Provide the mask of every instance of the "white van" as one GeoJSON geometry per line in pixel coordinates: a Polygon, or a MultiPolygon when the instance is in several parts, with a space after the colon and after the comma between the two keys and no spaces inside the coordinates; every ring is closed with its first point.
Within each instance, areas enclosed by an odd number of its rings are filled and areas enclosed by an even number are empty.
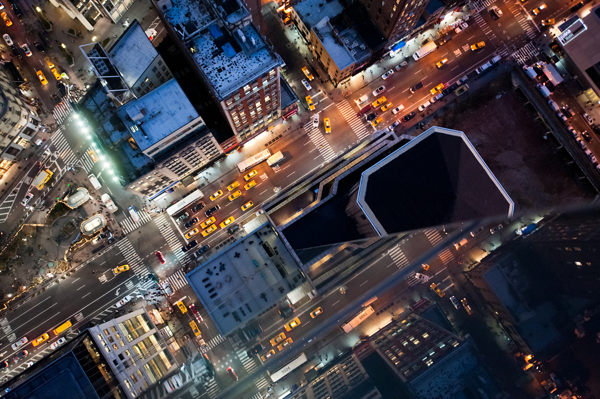
{"type": "Polygon", "coordinates": [[[102,186],[94,174],[90,174],[88,177],[93,186],[96,190],[99,190],[102,186]]]}
{"type": "Polygon", "coordinates": [[[551,108],[556,112],[560,111],[560,107],[557,104],[557,103],[552,100],[549,100],[548,103],[551,108]]]}
{"type": "Polygon", "coordinates": [[[536,86],[541,93],[544,97],[548,98],[551,94],[550,90],[544,85],[542,84],[537,84],[536,86]]]}
{"type": "Polygon", "coordinates": [[[536,77],[537,76],[537,72],[532,67],[524,65],[523,68],[527,75],[532,79],[536,77]]]}
{"type": "Polygon", "coordinates": [[[369,97],[368,94],[366,94],[362,96],[358,99],[354,101],[357,103],[355,104],[360,105],[364,103],[367,102],[369,97]]]}
{"type": "Polygon", "coordinates": [[[427,102],[423,104],[418,107],[418,109],[421,113],[423,111],[431,105],[431,103],[432,102],[428,101],[427,102]]]}

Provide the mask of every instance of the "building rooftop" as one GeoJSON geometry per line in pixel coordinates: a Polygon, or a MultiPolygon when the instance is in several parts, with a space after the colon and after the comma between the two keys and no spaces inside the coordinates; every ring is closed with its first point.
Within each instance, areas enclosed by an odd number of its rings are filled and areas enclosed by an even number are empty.
{"type": "Polygon", "coordinates": [[[363,4],[359,2],[355,2],[345,9],[344,13],[346,18],[349,20],[352,27],[365,42],[372,52],[375,52],[382,48],[387,43],[387,39],[383,36],[377,27],[371,19],[372,18],[365,18],[365,16],[369,15],[367,10],[363,4]]]}
{"type": "Polygon", "coordinates": [[[313,30],[330,56],[340,70],[344,70],[355,62],[353,55],[339,37],[329,21],[329,17],[324,17],[313,29],[313,30]]]}
{"type": "Polygon", "coordinates": [[[90,197],[87,189],[83,187],[79,187],[75,192],[75,193],[70,196],[67,200],[67,205],[72,208],[76,208],[82,205],[89,200],[90,197]]]}
{"type": "Polygon", "coordinates": [[[185,40],[199,30],[203,29],[213,22],[214,20],[208,12],[201,0],[159,0],[158,3],[163,11],[166,18],[181,36],[185,40]]]}
{"type": "Polygon", "coordinates": [[[386,235],[415,229],[495,216],[512,216],[514,204],[501,185],[467,138],[463,132],[437,127],[432,127],[363,173],[358,194],[358,204],[379,235],[386,235]]]}
{"type": "Polygon", "coordinates": [[[104,228],[106,224],[106,220],[102,214],[98,213],[87,219],[81,223],[81,230],[83,234],[88,235],[92,235],[97,232],[104,228]]]}
{"type": "Polygon", "coordinates": [[[322,0],[305,0],[293,6],[294,10],[300,17],[303,23],[310,29],[317,25],[323,18],[327,17],[331,19],[341,14],[344,8],[339,2],[338,0],[334,0],[330,2],[322,0]]]}
{"type": "Polygon", "coordinates": [[[354,29],[347,28],[342,30],[339,36],[341,40],[349,50],[356,62],[358,64],[366,60],[370,57],[370,52],[368,47],[362,38],[356,33],[354,29]]]}
{"type": "Polygon", "coordinates": [[[113,45],[109,51],[109,55],[112,59],[115,66],[121,74],[126,83],[131,87],[136,83],[139,78],[158,55],[158,53],[140,25],[135,19],[126,30],[113,45]]]}
{"type": "Polygon", "coordinates": [[[284,109],[289,106],[298,101],[299,99],[298,97],[284,77],[280,75],[281,87],[281,108],[284,109]]]}
{"type": "Polygon", "coordinates": [[[142,151],[166,138],[174,132],[199,117],[196,111],[175,79],[171,79],[162,85],[136,100],[130,102],[118,109],[118,113],[121,119],[129,129],[138,146],[142,151]]]}
{"type": "Polygon", "coordinates": [[[190,40],[194,48],[192,56],[207,77],[214,90],[222,99],[236,91],[246,83],[254,80],[282,64],[279,56],[268,48],[252,23],[238,30],[231,36],[227,30],[220,27],[217,23],[213,23],[208,28],[201,31],[199,35],[190,40]]]}
{"type": "Polygon", "coordinates": [[[243,240],[234,244],[219,256],[211,259],[185,276],[211,317],[220,333],[225,336],[256,317],[263,311],[269,308],[294,288],[304,281],[292,257],[281,240],[268,224],[263,224],[251,235],[246,236],[243,240]]]}

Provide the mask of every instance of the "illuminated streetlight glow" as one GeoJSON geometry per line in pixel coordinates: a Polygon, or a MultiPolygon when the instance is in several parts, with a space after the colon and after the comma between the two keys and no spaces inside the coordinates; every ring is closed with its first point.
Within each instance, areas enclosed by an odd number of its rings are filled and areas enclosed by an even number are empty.
{"type": "Polygon", "coordinates": [[[115,176],[112,178],[116,181],[117,181],[120,179],[116,176],[115,176]]]}
{"type": "Polygon", "coordinates": [[[41,7],[36,6],[36,10],[37,12],[41,12],[43,11],[39,8],[41,7]]]}
{"type": "Polygon", "coordinates": [[[66,45],[63,43],[61,43],[61,47],[65,49],[66,49],[66,45]]]}

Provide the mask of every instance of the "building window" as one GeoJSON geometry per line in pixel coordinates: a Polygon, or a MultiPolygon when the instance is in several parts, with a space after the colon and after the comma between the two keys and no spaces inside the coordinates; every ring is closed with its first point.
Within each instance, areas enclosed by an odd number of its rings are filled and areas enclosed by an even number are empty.
{"type": "Polygon", "coordinates": [[[163,64],[164,63],[160,60],[159,59],[158,64],[159,66],[163,64]]]}
{"type": "Polygon", "coordinates": [[[158,68],[156,65],[154,68],[153,66],[152,72],[155,73],[156,73],[156,72],[158,68]]]}

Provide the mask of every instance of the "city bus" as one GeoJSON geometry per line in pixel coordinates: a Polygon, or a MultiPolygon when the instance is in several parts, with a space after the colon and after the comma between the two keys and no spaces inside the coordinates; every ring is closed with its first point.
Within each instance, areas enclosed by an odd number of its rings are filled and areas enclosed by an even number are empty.
{"type": "Polygon", "coordinates": [[[72,325],[71,321],[66,321],[66,322],[62,324],[55,329],[53,331],[54,334],[58,336],[60,334],[71,327],[72,325]]]}
{"type": "Polygon", "coordinates": [[[273,382],[277,382],[284,377],[289,373],[297,368],[303,364],[307,362],[307,358],[305,354],[301,352],[301,354],[289,363],[277,371],[271,374],[270,376],[273,382]]]}
{"type": "Polygon", "coordinates": [[[185,208],[189,205],[202,198],[203,198],[203,193],[199,190],[195,190],[174,204],[167,208],[167,214],[171,216],[176,214],[185,208]]]}
{"type": "Polygon", "coordinates": [[[141,219],[140,218],[136,210],[133,206],[130,206],[128,209],[131,217],[132,219],[135,223],[139,223],[141,219]]]}
{"type": "Polygon", "coordinates": [[[240,172],[243,172],[248,169],[268,159],[271,155],[270,150],[266,149],[241,162],[237,165],[240,172]]]}
{"type": "Polygon", "coordinates": [[[372,306],[365,307],[357,314],[351,319],[342,325],[341,327],[344,331],[344,332],[348,333],[364,321],[371,315],[375,312],[372,306]]]}

